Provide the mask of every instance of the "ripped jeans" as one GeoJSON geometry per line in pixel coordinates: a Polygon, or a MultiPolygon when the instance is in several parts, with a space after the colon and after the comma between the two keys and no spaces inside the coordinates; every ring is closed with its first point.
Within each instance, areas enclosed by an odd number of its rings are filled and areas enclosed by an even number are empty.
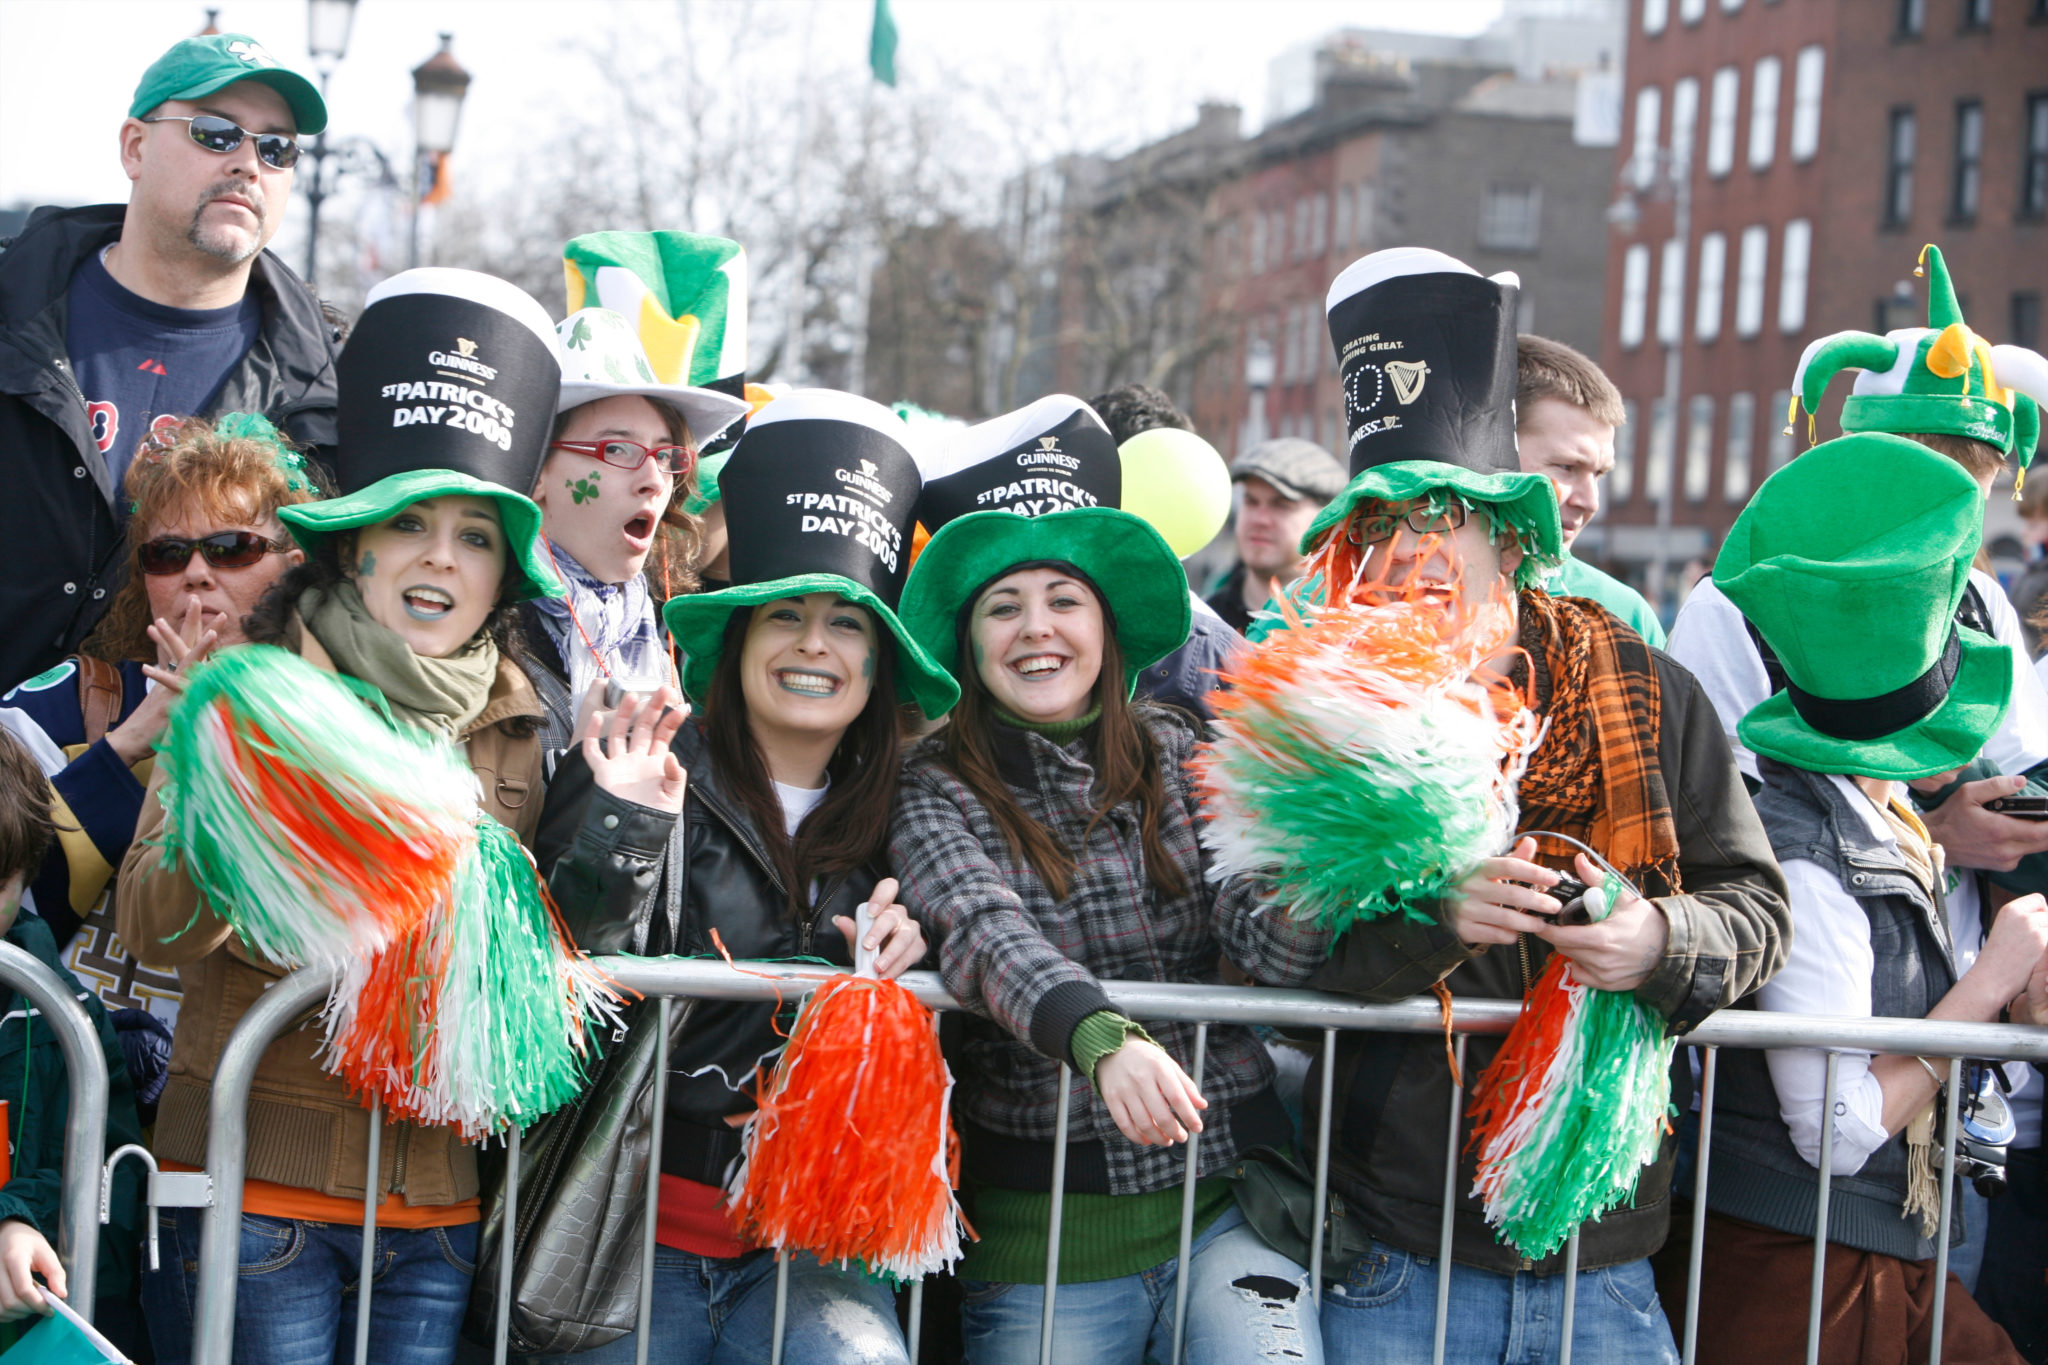
{"type": "MultiPolygon", "coordinates": [[[[1324,1356],[1306,1271],[1258,1238],[1234,1204],[1195,1240],[1191,1249],[1185,1356],[1188,1365],[1321,1364],[1324,1356]]],[[[1056,1294],[1053,1359],[1064,1365],[1140,1365],[1171,1360],[1178,1258],[1138,1274],[1109,1280],[1060,1285],[1056,1294]]],[[[965,1280],[962,1325],[967,1365],[1037,1365],[1044,1285],[965,1280]]]]}

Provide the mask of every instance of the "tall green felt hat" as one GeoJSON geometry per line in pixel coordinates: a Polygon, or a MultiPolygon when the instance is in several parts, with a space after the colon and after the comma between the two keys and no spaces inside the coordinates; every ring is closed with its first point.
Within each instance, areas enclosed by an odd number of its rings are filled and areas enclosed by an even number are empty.
{"type": "Polygon", "coordinates": [[[1123,488],[1122,459],[1114,438],[1091,406],[1068,395],[1050,395],[1020,409],[953,434],[929,478],[917,517],[932,534],[912,568],[901,609],[906,626],[956,679],[965,667],[958,644],[961,614],[989,583],[1022,564],[1068,563],[1094,584],[1106,603],[1125,665],[1127,695],[1142,672],[1185,642],[1192,623],[1185,571],[1164,538],[1147,521],[1118,507],[1123,488]]]}
{"type": "Polygon", "coordinates": [[[1981,537],[1982,505],[1978,485],[1959,465],[1903,437],[1867,432],[1823,443],[1762,483],[1732,528],[1717,558],[1713,578],[1784,665],[1788,686],[1750,711],[1738,724],[1738,736],[1752,751],[1806,770],[1908,780],[1944,773],[1971,762],[2005,716],[2014,676],[2010,651],[1996,640],[1958,624],[1955,617],[1981,537]]]}
{"type": "Polygon", "coordinates": [[[1373,252],[1340,272],[1327,294],[1327,314],[1345,398],[1349,484],[1315,519],[1301,543],[1304,554],[1349,520],[1361,502],[1448,496],[1487,510],[1497,529],[1510,529],[1528,553],[1522,576],[1530,581],[1562,555],[1563,541],[1555,488],[1545,476],[1520,472],[1515,431],[1517,277],[1511,271],[1487,278],[1453,257],[1427,248],[1402,247],[1373,252]]]}
{"type": "Polygon", "coordinates": [[[1992,345],[1965,324],[1942,252],[1928,243],[1915,270],[1928,284],[1928,327],[1897,329],[1883,336],[1850,331],[1819,338],[1806,347],[1795,373],[1793,406],[1787,417],[1790,432],[1802,407],[1807,414],[1809,433],[1829,382],[1844,369],[1859,371],[1840,418],[1844,432],[1944,433],[1982,441],[2013,457],[2024,472],[2040,442],[2040,404],[2048,401],[2048,361],[2038,353],[2015,345],[1992,345]]]}
{"type": "Polygon", "coordinates": [[[827,591],[867,609],[897,644],[897,694],[935,719],[958,701],[958,686],[895,614],[907,573],[910,532],[925,471],[910,431],[886,408],[858,395],[828,390],[795,390],[779,397],[751,417],[721,476],[727,506],[731,586],[716,592],[672,598],[664,607],[664,622],[687,657],[682,680],[685,692],[699,703],[707,696],[723,650],[726,630],[735,612],[773,601],[827,591]]]}
{"type": "Polygon", "coordinates": [[[544,458],[561,382],[552,322],[539,303],[507,281],[472,271],[431,267],[406,271],[374,286],[337,362],[338,444],[332,456],[339,496],[280,508],[277,515],[301,547],[311,552],[333,534],[383,521],[417,502],[448,496],[477,496],[495,502],[508,542],[507,570],[523,598],[564,595],[540,541],[541,512],[529,497],[544,458]]]}

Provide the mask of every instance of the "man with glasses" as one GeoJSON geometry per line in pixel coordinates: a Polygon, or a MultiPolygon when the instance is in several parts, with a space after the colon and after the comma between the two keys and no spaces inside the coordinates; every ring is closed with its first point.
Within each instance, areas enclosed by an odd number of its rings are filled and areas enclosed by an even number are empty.
{"type": "Polygon", "coordinates": [[[120,130],[120,161],[133,186],[128,204],[39,210],[0,256],[0,454],[10,495],[0,502],[0,534],[13,566],[0,588],[0,689],[42,671],[77,649],[121,584],[126,471],[145,439],[185,418],[235,410],[264,413],[301,446],[324,447],[334,439],[334,334],[310,288],[264,249],[285,217],[302,136],[320,132],[327,116],[318,91],[244,34],[214,34],[179,41],[143,74],[120,130]]]}

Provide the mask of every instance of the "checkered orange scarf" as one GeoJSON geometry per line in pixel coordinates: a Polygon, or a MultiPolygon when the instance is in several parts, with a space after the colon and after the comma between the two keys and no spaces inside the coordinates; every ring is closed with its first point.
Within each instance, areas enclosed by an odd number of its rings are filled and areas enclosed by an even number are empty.
{"type": "MultiPolygon", "coordinates": [[[[1519,594],[1522,646],[1549,676],[1548,697],[1541,699],[1550,726],[1519,784],[1520,829],[1548,829],[1580,839],[1596,849],[1649,896],[1679,893],[1678,840],[1657,752],[1660,709],[1659,679],[1645,641],[1598,606],[1583,599],[1553,597],[1533,588],[1519,594]]],[[[1560,845],[1538,849],[1553,865],[1570,867],[1570,850],[1560,845]]]]}

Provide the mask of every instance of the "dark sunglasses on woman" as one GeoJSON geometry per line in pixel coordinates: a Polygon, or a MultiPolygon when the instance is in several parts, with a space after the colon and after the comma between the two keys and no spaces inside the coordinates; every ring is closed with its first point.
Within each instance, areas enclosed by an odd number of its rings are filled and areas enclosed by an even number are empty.
{"type": "Polygon", "coordinates": [[[557,441],[552,443],[552,448],[597,459],[611,466],[626,470],[636,470],[651,457],[670,475],[680,478],[693,468],[697,457],[696,451],[687,445],[667,444],[651,447],[620,439],[611,439],[602,441],[582,442],[557,441]]]}
{"type": "Polygon", "coordinates": [[[238,568],[252,566],[270,553],[284,553],[293,548],[291,542],[271,539],[251,531],[224,531],[200,538],[159,537],[143,543],[138,550],[138,565],[143,573],[154,576],[170,575],[184,571],[194,550],[202,554],[208,565],[217,568],[238,568]]]}
{"type": "Polygon", "coordinates": [[[301,147],[293,137],[275,133],[253,134],[227,119],[212,115],[190,116],[154,116],[141,119],[146,124],[174,121],[187,122],[190,139],[204,149],[217,154],[228,154],[237,149],[246,137],[254,137],[258,156],[266,165],[279,170],[290,170],[300,157],[301,147]]]}

